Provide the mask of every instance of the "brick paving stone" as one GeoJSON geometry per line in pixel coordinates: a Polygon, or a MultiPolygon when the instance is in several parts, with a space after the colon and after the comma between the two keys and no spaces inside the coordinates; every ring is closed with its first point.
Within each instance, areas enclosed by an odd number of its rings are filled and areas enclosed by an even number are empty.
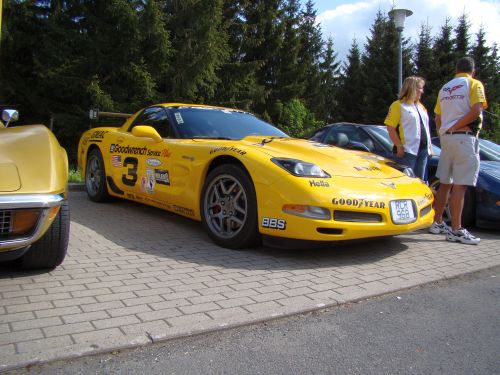
{"type": "Polygon", "coordinates": [[[91,321],[99,319],[104,319],[109,318],[109,314],[105,311],[95,311],[93,312],[81,313],[69,315],[65,315],[63,316],[63,320],[68,324],[80,322],[91,321]]]}
{"type": "Polygon", "coordinates": [[[23,341],[28,341],[43,338],[44,335],[41,329],[37,328],[38,329],[28,329],[20,331],[5,333],[0,334],[0,346],[7,344],[23,341]]]}
{"type": "Polygon", "coordinates": [[[200,226],[194,226],[174,215],[165,217],[163,211],[118,201],[109,205],[97,205],[88,200],[84,192],[72,192],[72,222],[68,255],[61,266],[47,273],[29,274],[0,264],[0,362],[0,371],[8,366],[21,366],[33,363],[40,358],[44,360],[133,346],[194,333],[294,314],[368,297],[500,265],[500,235],[493,231],[477,231],[483,241],[475,247],[445,241],[443,236],[434,236],[422,231],[390,238],[336,245],[329,249],[305,252],[260,248],[239,252],[221,248],[210,242],[200,226]],[[135,225],[139,220],[149,230],[147,239],[135,225]]]}
{"type": "Polygon", "coordinates": [[[68,307],[56,308],[52,308],[44,310],[40,310],[34,311],[36,318],[41,318],[68,315],[74,314],[78,314],[82,313],[80,306],[70,306],[68,307]]]}
{"type": "Polygon", "coordinates": [[[183,314],[181,311],[176,308],[169,308],[167,309],[157,310],[150,312],[137,314],[138,317],[144,322],[153,321],[163,319],[167,319],[173,317],[182,316],[183,314]]]}

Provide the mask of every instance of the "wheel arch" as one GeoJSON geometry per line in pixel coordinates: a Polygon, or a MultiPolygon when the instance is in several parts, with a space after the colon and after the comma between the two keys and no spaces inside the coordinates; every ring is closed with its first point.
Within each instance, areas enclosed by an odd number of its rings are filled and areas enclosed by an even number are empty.
{"type": "MultiPolygon", "coordinates": [[[[100,151],[101,151],[97,145],[95,144],[90,144],[85,153],[84,157],[82,161],[82,171],[81,171],[83,178],[86,174],[86,172],[87,166],[88,156],[92,150],[97,149],[100,151]]],[[[101,153],[102,155],[102,152],[101,153]]]]}

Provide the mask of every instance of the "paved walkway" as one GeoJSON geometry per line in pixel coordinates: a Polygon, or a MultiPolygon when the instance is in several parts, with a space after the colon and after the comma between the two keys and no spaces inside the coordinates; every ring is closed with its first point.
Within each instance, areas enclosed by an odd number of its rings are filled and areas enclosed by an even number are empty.
{"type": "Polygon", "coordinates": [[[70,196],[72,223],[68,257],[61,266],[49,273],[14,271],[4,264],[0,266],[0,371],[35,363],[147,344],[161,340],[245,324],[361,299],[465,273],[500,265],[500,235],[492,231],[484,232],[475,231],[483,240],[477,247],[446,242],[442,236],[430,235],[423,231],[391,238],[345,244],[322,250],[296,251],[261,248],[245,251],[226,250],[213,244],[198,223],[160,210],[123,201],[106,204],[91,203],[83,192],[72,192],[70,196]]]}

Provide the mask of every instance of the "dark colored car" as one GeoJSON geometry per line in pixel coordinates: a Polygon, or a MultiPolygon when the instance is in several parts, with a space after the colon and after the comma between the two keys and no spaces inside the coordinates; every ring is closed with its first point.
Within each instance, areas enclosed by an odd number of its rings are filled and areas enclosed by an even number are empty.
{"type": "MultiPolygon", "coordinates": [[[[481,164],[476,188],[469,188],[466,194],[462,218],[463,226],[474,224],[479,227],[500,229],[500,146],[488,140],[480,139],[480,152],[481,164]]],[[[385,125],[370,125],[350,123],[333,123],[315,131],[310,139],[311,140],[349,149],[364,150],[394,160],[394,155],[392,151],[393,145],[385,125]]],[[[433,154],[428,163],[428,180],[432,190],[436,191],[440,180],[435,176],[440,155],[439,138],[435,137],[431,139],[433,144],[433,154]]],[[[445,214],[448,221],[450,217],[448,207],[445,214]]]]}

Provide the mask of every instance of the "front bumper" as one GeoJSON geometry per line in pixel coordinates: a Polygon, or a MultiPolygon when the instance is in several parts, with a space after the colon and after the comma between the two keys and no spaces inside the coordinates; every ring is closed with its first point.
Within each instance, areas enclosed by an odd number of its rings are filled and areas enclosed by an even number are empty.
{"type": "Polygon", "coordinates": [[[15,250],[25,248],[39,239],[49,227],[55,215],[51,215],[51,210],[56,207],[60,207],[63,201],[66,199],[64,194],[27,194],[25,195],[17,194],[0,196],[0,252],[15,250]],[[16,210],[21,210],[23,209],[40,209],[41,211],[37,221],[28,234],[17,236],[12,236],[11,232],[12,220],[12,213],[16,210]]]}

